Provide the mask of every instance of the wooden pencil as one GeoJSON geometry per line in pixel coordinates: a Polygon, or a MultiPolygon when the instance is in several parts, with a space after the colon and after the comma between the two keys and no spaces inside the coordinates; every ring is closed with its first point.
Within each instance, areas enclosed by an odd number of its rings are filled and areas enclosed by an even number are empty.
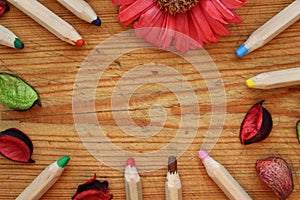
{"type": "Polygon", "coordinates": [[[246,79],[246,84],[249,88],[264,89],[270,89],[284,87],[298,85],[300,85],[300,67],[296,68],[294,68],[282,70],[273,71],[262,73],[247,80],[246,79]]]}
{"type": "Polygon", "coordinates": [[[88,22],[93,24],[99,26],[101,25],[101,21],[100,19],[95,12],[87,2],[83,0],[56,0],[60,3],[66,8],[72,12],[75,15],[81,19],[88,22]]]}
{"type": "Polygon", "coordinates": [[[83,38],[82,38],[76,30],[68,23],[55,14],[36,0],[8,0],[8,1],[20,10],[37,22],[42,26],[62,40],[76,46],[82,46],[84,42],[83,38]]]}
{"type": "Polygon", "coordinates": [[[5,27],[1,25],[0,26],[0,44],[3,45],[14,48],[19,49],[23,49],[24,47],[24,45],[22,41],[11,31],[5,27]]]}
{"type": "Polygon", "coordinates": [[[225,194],[229,199],[234,200],[251,200],[251,198],[244,190],[239,184],[221,164],[217,162],[208,155],[206,151],[200,150],[198,155],[206,169],[207,172],[210,177],[219,187],[225,194]]]}
{"type": "Polygon", "coordinates": [[[141,200],[143,199],[142,192],[142,188],[141,179],[139,175],[135,165],[135,161],[133,158],[129,158],[126,163],[125,172],[125,178],[124,176],[125,181],[126,199],[127,200],[141,200]]]}
{"type": "Polygon", "coordinates": [[[166,200],[182,200],[182,186],[179,175],[177,169],[177,162],[176,157],[172,156],[170,156],[168,160],[168,170],[166,179],[165,188],[166,200]]]}
{"type": "Polygon", "coordinates": [[[238,57],[242,57],[247,54],[261,47],[267,43],[292,24],[296,22],[300,17],[300,0],[295,0],[295,1],[268,21],[254,32],[251,35],[244,44],[239,47],[236,51],[236,53],[238,57]]]}
{"type": "Polygon", "coordinates": [[[33,181],[16,199],[17,200],[39,200],[51,187],[60,177],[65,168],[65,167],[68,163],[70,159],[70,157],[69,156],[65,156],[60,159],[56,161],[43,170],[33,181]]]}

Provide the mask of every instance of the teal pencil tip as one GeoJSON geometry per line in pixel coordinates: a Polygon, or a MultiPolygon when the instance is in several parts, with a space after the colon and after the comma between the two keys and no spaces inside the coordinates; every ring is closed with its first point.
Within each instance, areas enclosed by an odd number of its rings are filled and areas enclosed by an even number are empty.
{"type": "Polygon", "coordinates": [[[245,44],[241,45],[236,51],[236,55],[240,58],[247,54],[248,52],[248,50],[245,46],[245,44]]]}
{"type": "Polygon", "coordinates": [[[57,165],[62,168],[64,168],[68,163],[70,159],[70,157],[69,156],[65,156],[63,157],[57,161],[57,165]]]}
{"type": "Polygon", "coordinates": [[[93,20],[91,23],[98,26],[101,26],[101,21],[99,17],[96,18],[98,19],[93,20]]]}
{"type": "Polygon", "coordinates": [[[19,49],[23,49],[24,48],[24,44],[20,39],[16,38],[15,39],[14,44],[15,48],[19,49]]]}

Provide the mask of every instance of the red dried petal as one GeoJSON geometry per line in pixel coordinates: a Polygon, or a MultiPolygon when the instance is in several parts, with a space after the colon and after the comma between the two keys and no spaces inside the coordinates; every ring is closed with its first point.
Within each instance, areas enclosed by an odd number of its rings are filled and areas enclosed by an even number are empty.
{"type": "Polygon", "coordinates": [[[294,188],[294,186],[292,174],[291,169],[285,160],[279,157],[267,157],[269,158],[262,159],[257,161],[256,166],[256,171],[258,174],[261,180],[270,188],[274,191],[274,193],[278,196],[280,200],[285,200],[292,192],[294,188]]]}
{"type": "Polygon", "coordinates": [[[75,194],[72,198],[74,200],[111,200],[113,196],[113,195],[108,193],[108,182],[106,181],[100,182],[100,181],[96,179],[96,175],[95,173],[94,177],[87,181],[86,183],[79,185],[75,194]]]}
{"type": "Polygon", "coordinates": [[[270,114],[261,104],[265,101],[260,101],[255,104],[250,108],[245,117],[241,125],[240,132],[240,140],[242,144],[249,144],[260,141],[264,139],[268,136],[271,131],[272,127],[272,119],[270,114]]]}
{"type": "Polygon", "coordinates": [[[33,147],[32,143],[30,139],[26,134],[21,131],[17,129],[12,128],[4,131],[0,133],[0,153],[5,157],[13,161],[19,162],[23,162],[27,163],[29,162],[33,162],[35,161],[31,159],[31,156],[33,151],[33,147]]]}
{"type": "Polygon", "coordinates": [[[6,1],[4,1],[0,0],[0,17],[6,12],[10,10],[10,9],[6,1]]]}

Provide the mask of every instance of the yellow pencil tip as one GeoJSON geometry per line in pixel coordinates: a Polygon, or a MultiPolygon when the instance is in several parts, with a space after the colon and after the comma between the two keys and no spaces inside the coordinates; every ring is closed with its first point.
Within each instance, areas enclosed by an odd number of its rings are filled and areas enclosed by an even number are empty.
{"type": "Polygon", "coordinates": [[[254,88],[255,83],[254,83],[253,79],[249,78],[251,79],[246,80],[246,84],[248,88],[254,88]]]}

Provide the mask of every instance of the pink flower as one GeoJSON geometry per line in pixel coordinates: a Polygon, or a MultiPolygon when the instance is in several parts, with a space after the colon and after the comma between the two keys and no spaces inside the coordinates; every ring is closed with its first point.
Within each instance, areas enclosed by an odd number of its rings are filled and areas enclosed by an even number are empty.
{"type": "Polygon", "coordinates": [[[6,12],[10,10],[10,9],[6,1],[2,0],[0,0],[0,17],[6,12]]]}
{"type": "Polygon", "coordinates": [[[229,32],[224,25],[232,23],[236,24],[242,22],[242,20],[233,10],[244,6],[246,0],[112,0],[115,4],[120,5],[119,14],[119,22],[123,23],[126,26],[134,22],[135,33],[137,37],[142,38],[158,47],[165,49],[169,47],[173,43],[176,49],[181,52],[185,52],[190,49],[195,49],[211,42],[217,42],[221,35],[227,35],[229,32]]]}

